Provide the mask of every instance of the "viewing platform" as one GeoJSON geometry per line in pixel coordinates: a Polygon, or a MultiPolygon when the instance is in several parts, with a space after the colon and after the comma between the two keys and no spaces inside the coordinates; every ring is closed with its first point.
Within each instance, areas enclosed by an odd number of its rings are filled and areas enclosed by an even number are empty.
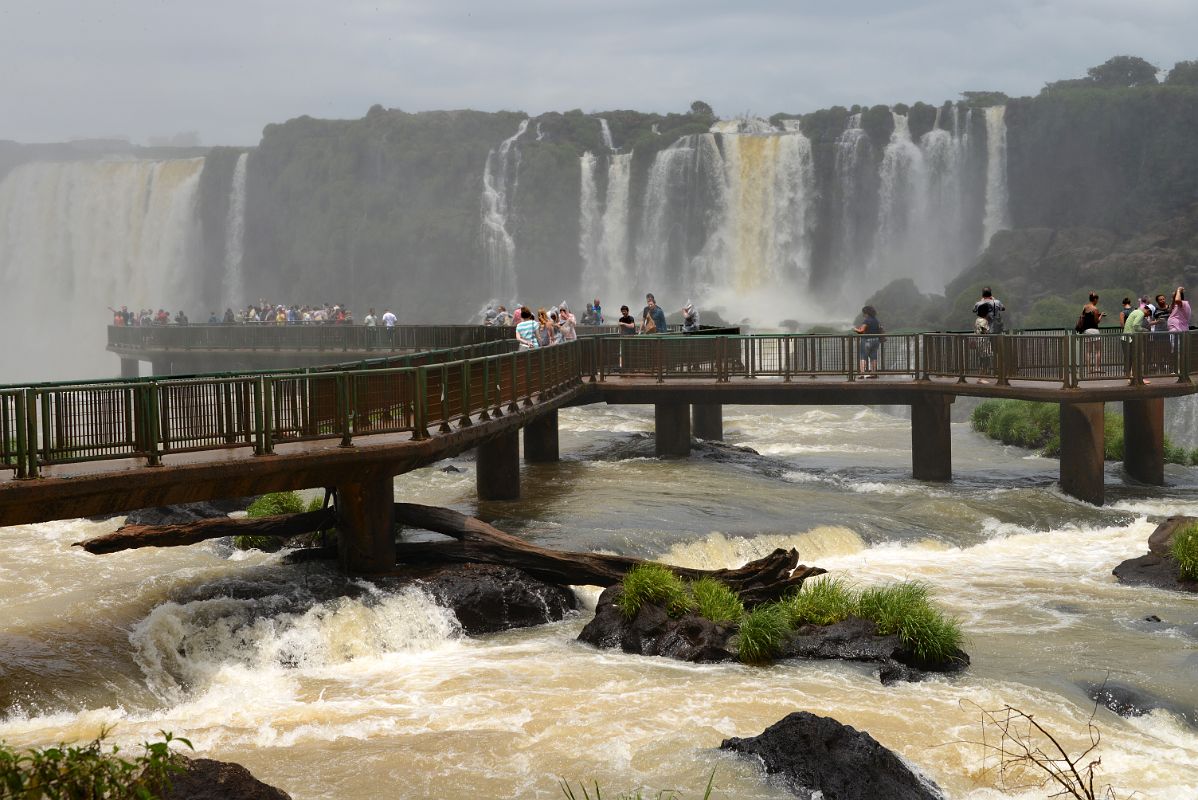
{"type": "MultiPolygon", "coordinates": [[[[1198,332],[1161,336],[1040,332],[991,336],[937,333],[887,334],[879,338],[876,368],[863,374],[858,353],[865,337],[851,335],[596,336],[537,350],[521,350],[513,339],[301,369],[0,387],[0,526],[125,511],[136,508],[292,489],[331,487],[352,506],[339,506],[361,539],[346,569],[363,572],[386,562],[392,477],[478,447],[477,485],[482,499],[509,499],[520,495],[518,432],[524,430],[526,461],[557,460],[557,409],[596,402],[654,404],[657,453],[664,456],[688,455],[692,438],[722,439],[722,405],[909,405],[912,410],[912,473],[918,480],[951,480],[950,406],[958,396],[1009,398],[1059,403],[1061,426],[1060,483],[1065,492],[1090,503],[1103,503],[1103,411],[1106,402],[1122,402],[1128,441],[1124,469],[1137,482],[1164,483],[1164,398],[1194,393],[1198,332]],[[361,511],[364,502],[381,518],[361,511]]],[[[473,335],[455,326],[428,336],[473,335]]],[[[512,329],[479,328],[474,335],[485,337],[512,329]]]]}

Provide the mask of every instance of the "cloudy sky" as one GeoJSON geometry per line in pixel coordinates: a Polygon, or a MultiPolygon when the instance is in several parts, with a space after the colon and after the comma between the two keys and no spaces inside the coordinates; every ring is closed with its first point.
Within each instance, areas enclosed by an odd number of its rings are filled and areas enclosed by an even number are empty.
{"type": "Polygon", "coordinates": [[[1080,75],[1115,54],[1137,54],[1166,69],[1177,61],[1198,58],[1198,0],[819,0],[602,0],[502,0],[489,2],[314,0],[0,0],[0,139],[56,141],[79,137],[122,135],[137,141],[195,130],[204,144],[254,144],[265,124],[304,114],[321,117],[359,118],[374,102],[411,111],[447,108],[598,111],[624,107],[659,112],[683,110],[695,99],[705,99],[721,116],[807,111],[826,106],[956,99],[963,90],[998,89],[1013,95],[1035,94],[1046,81],[1080,75]]]}

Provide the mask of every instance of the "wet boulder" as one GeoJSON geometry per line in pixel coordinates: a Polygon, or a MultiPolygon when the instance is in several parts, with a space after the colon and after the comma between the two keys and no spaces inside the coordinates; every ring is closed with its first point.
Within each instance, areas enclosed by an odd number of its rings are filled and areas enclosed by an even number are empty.
{"type": "Polygon", "coordinates": [[[561,619],[576,607],[575,595],[567,588],[543,582],[518,569],[504,566],[471,563],[441,567],[421,577],[420,585],[440,603],[453,611],[466,633],[474,635],[543,624],[561,619]]]}
{"type": "Polygon", "coordinates": [[[130,512],[123,525],[138,525],[155,526],[184,524],[200,520],[226,516],[232,512],[246,510],[257,497],[232,498],[138,509],[130,512]]]}
{"type": "Polygon", "coordinates": [[[946,662],[929,662],[922,659],[903,645],[898,635],[879,635],[872,621],[859,618],[851,618],[827,626],[807,625],[801,627],[786,641],[779,658],[801,658],[842,660],[879,663],[881,681],[887,684],[902,680],[919,680],[925,672],[956,672],[964,669],[970,664],[970,657],[960,649],[946,662]]]}
{"type": "Polygon", "coordinates": [[[1148,690],[1126,684],[1106,682],[1101,684],[1087,683],[1082,685],[1090,699],[1103,706],[1122,717],[1131,718],[1142,716],[1156,710],[1163,710],[1175,715],[1191,726],[1198,725],[1194,710],[1157,696],[1148,690]]]}
{"type": "Polygon", "coordinates": [[[1114,568],[1113,574],[1121,583],[1188,592],[1198,592],[1198,581],[1182,580],[1177,562],[1171,557],[1171,543],[1174,533],[1181,528],[1197,520],[1193,517],[1173,516],[1162,521],[1148,539],[1148,553],[1122,562],[1114,568]]]}
{"type": "Polygon", "coordinates": [[[636,615],[629,620],[615,604],[622,593],[622,586],[607,588],[600,596],[594,618],[585,626],[578,640],[602,648],[618,648],[627,653],[668,657],[696,663],[726,661],[735,659],[735,652],[728,643],[736,629],[690,614],[672,618],[662,606],[644,603],[636,615]]]}
{"type": "Polygon", "coordinates": [[[163,795],[165,800],[291,800],[291,795],[258,780],[244,767],[235,763],[201,758],[192,759],[179,755],[175,756],[183,761],[183,771],[174,775],[171,781],[171,789],[163,795]]]}
{"type": "Polygon", "coordinates": [[[903,759],[880,744],[867,733],[842,724],[834,719],[800,711],[789,714],[756,737],[726,739],[720,748],[759,759],[768,774],[779,776],[791,792],[804,800],[822,798],[829,800],[943,800],[943,795],[934,782],[919,773],[903,759]]]}

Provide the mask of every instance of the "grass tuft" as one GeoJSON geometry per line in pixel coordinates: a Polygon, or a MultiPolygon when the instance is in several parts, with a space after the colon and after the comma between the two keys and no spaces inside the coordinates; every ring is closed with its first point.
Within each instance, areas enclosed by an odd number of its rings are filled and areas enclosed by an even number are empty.
{"type": "Polygon", "coordinates": [[[772,603],[758,606],[744,616],[739,629],[739,656],[742,662],[750,664],[765,664],[771,662],[778,653],[791,630],[789,612],[782,603],[772,603]]]}
{"type": "Polygon", "coordinates": [[[1180,577],[1184,580],[1198,580],[1198,523],[1191,523],[1175,532],[1171,542],[1171,555],[1178,564],[1180,577]]]}
{"type": "Polygon", "coordinates": [[[704,577],[690,584],[690,590],[694,600],[695,611],[698,615],[718,624],[729,624],[738,623],[744,615],[745,610],[742,602],[735,592],[722,582],[712,578],[704,577]]]}
{"type": "Polygon", "coordinates": [[[623,591],[617,602],[617,606],[627,619],[635,616],[643,604],[647,602],[665,606],[670,615],[679,615],[693,608],[694,602],[682,580],[674,572],[659,564],[645,563],[635,567],[626,574],[623,581],[623,591]]]}
{"type": "Polygon", "coordinates": [[[843,579],[824,576],[817,579],[810,579],[803,582],[799,591],[792,595],[783,602],[792,626],[797,627],[805,624],[830,625],[858,614],[858,596],[843,579]]]}
{"type": "Polygon", "coordinates": [[[297,493],[288,491],[263,495],[253,502],[247,510],[247,516],[252,518],[304,512],[305,504],[297,493]]]}
{"type": "Polygon", "coordinates": [[[861,592],[859,602],[860,616],[874,621],[879,634],[886,635],[897,633],[903,643],[920,659],[928,662],[941,663],[951,660],[964,641],[964,635],[958,620],[945,614],[932,605],[928,585],[917,580],[870,588],[861,592]]]}

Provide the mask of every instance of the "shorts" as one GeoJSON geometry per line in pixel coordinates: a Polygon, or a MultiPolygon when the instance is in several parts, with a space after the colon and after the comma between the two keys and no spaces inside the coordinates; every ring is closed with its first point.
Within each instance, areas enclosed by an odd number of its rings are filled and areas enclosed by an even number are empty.
{"type": "Polygon", "coordinates": [[[976,317],[974,324],[974,333],[979,335],[984,334],[990,334],[990,325],[989,320],[983,317],[976,317]]]}
{"type": "Polygon", "coordinates": [[[876,359],[880,346],[880,338],[871,336],[863,338],[859,343],[859,358],[865,360],[876,359]]]}

